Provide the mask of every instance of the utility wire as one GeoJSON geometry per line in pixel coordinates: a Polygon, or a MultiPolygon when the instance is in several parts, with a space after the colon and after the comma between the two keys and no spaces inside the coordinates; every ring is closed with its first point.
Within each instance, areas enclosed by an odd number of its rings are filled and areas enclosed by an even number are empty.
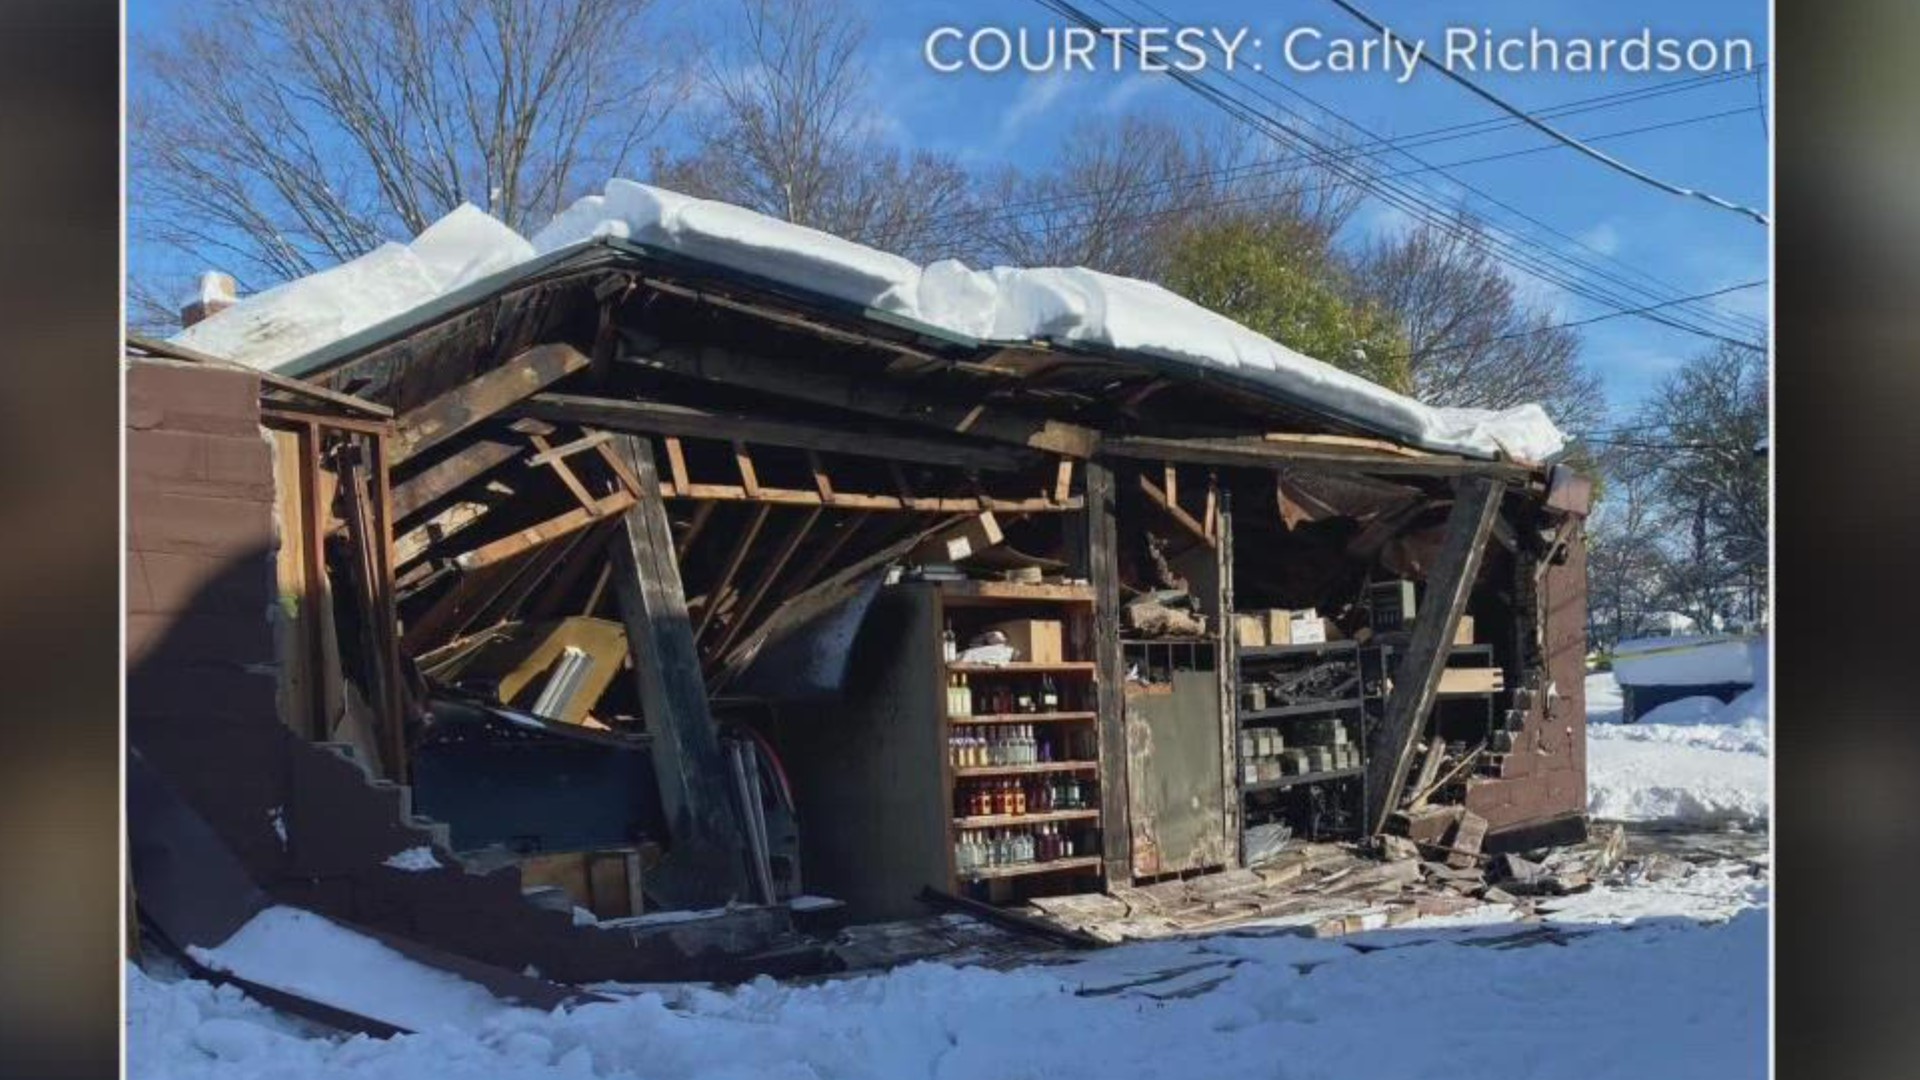
{"type": "MultiPolygon", "coordinates": [[[[1673,94],[1708,88],[1746,76],[1741,72],[1726,72],[1690,77],[1643,88],[1570,101],[1541,110],[1539,115],[1559,117],[1615,108],[1673,94]]],[[[1523,126],[1519,121],[1499,117],[1453,124],[1394,138],[1378,138],[1346,148],[1349,159],[1376,157],[1402,148],[1421,147],[1497,133],[1523,126]]],[[[1286,164],[1303,159],[1296,154],[1282,161],[1263,161],[1199,171],[1125,187],[1128,194],[1156,189],[1168,189],[1212,179],[1227,180],[1269,175],[1271,171],[1292,171],[1286,164]]],[[[1090,201],[1100,197],[1100,193],[1066,193],[1000,204],[996,210],[1006,212],[1090,201]]],[[[960,211],[951,216],[953,220],[979,214],[979,211],[960,211]]],[[[1583,137],[1590,141],[1614,137],[1622,133],[1583,137]]],[[[1728,114],[1713,114],[1709,119],[1728,114]]]]}
{"type": "Polygon", "coordinates": [[[1422,350],[1417,353],[1402,354],[1395,359],[1410,359],[1447,353],[1535,335],[1552,331],[1583,326],[1631,315],[1638,315],[1665,308],[1712,298],[1768,284],[1765,278],[1637,308],[1612,311],[1596,316],[1529,329],[1478,340],[1422,350]]]}
{"type": "MultiPolygon", "coordinates": [[[[1551,250],[1546,244],[1540,245],[1546,256],[1634,292],[1648,300],[1661,300],[1679,291],[1679,287],[1622,261],[1457,177],[1443,172],[1444,177],[1471,195],[1555,238],[1653,283],[1663,292],[1639,285],[1578,256],[1551,250]]],[[[1499,249],[1506,252],[1506,260],[1539,278],[1590,300],[1597,299],[1614,307],[1626,307],[1641,302],[1633,297],[1615,297],[1589,283],[1586,290],[1538,270],[1540,257],[1520,253],[1514,245],[1530,243],[1527,236],[1488,220],[1486,229],[1497,234],[1491,238],[1499,249]]],[[[1257,77],[1368,138],[1379,138],[1372,131],[1263,70],[1257,77]]],[[[1696,313],[1715,329],[1746,337],[1759,333],[1759,324],[1709,309],[1696,313]]],[[[1284,113],[1337,139],[1333,132],[1244,81],[1237,73],[1229,71],[1227,77],[1284,113]]],[[[1430,201],[1397,185],[1388,185],[1397,193],[1425,207],[1429,224],[1436,209],[1430,201]]],[[[1692,327],[1667,316],[1647,315],[1647,320],[1696,333],[1692,327]]],[[[1173,18],[1148,0],[1136,0],[1137,4],[1166,22],[1173,18]]],[[[1094,0],[1122,19],[1134,18],[1110,0],[1094,0]]],[[[1429,165],[1423,157],[1401,150],[1401,155],[1421,166],[1429,165]]],[[[1380,197],[1380,193],[1361,180],[1360,184],[1380,197]]],[[[1457,228],[1445,227],[1450,235],[1460,236],[1457,228]]],[[[1727,340],[1722,334],[1707,334],[1719,340],[1727,340]]],[[[1444,209],[1439,211],[1441,217],[1450,217],[1444,209]]]]}
{"type": "MultiPolygon", "coordinates": [[[[1763,225],[1771,225],[1768,216],[1760,211],[1700,190],[1682,187],[1660,179],[1571,137],[1478,85],[1423,51],[1417,56],[1420,61],[1471,92],[1538,130],[1621,173],[1668,193],[1701,200],[1720,208],[1746,216],[1763,225]]],[[[1371,28],[1391,39],[1400,36],[1346,0],[1329,1],[1371,28]]]]}
{"type": "MultiPolygon", "coordinates": [[[[1576,276],[1578,272],[1592,273],[1657,301],[1669,298],[1575,257],[1542,248],[1543,255],[1521,247],[1527,239],[1493,221],[1485,222],[1485,232],[1474,231],[1419,192],[1383,177],[1344,167],[1337,153],[1299,128],[1303,124],[1336,139],[1329,129],[1244,82],[1237,73],[1229,72],[1227,79],[1248,89],[1299,124],[1283,122],[1214,85],[1176,69],[1167,74],[1216,107],[1281,143],[1302,143],[1314,149],[1333,171],[1384,202],[1433,228],[1482,249],[1533,276],[1583,298],[1622,310],[1638,303],[1576,276]],[[1547,260],[1555,259],[1577,269],[1573,275],[1547,260]]],[[[1561,239],[1591,251],[1592,247],[1452,176],[1447,177],[1463,189],[1561,239]]],[[[1642,318],[1714,340],[1747,347],[1747,342],[1669,316],[1649,313],[1642,318]]],[[[1265,73],[1260,77],[1370,138],[1378,135],[1265,73]]],[[[1067,0],[1038,0],[1043,6],[1097,31],[1102,23],[1067,0]]],[[[1135,18],[1107,0],[1095,0],[1123,19],[1135,18]]],[[[1401,150],[1402,156],[1424,167],[1432,168],[1422,157],[1401,150]]],[[[1167,15],[1143,0],[1141,6],[1165,19],[1167,15]]],[[[1753,331],[1743,327],[1732,331],[1748,337],[1753,331]]],[[[1132,42],[1122,38],[1122,46],[1137,52],[1132,42]]],[[[1602,252],[1593,253],[1616,263],[1602,252]]],[[[1658,282],[1643,271],[1634,271],[1658,282]]]]}

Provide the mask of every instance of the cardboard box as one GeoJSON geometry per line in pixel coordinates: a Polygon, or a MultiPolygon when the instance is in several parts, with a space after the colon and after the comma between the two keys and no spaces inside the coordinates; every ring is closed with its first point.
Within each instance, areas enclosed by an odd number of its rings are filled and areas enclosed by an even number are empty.
{"type": "Polygon", "coordinates": [[[1236,614],[1233,619],[1237,643],[1242,647],[1261,647],[1271,643],[1268,639],[1266,622],[1263,615],[1257,614],[1236,614]]]}
{"type": "Polygon", "coordinates": [[[1327,640],[1324,622],[1318,615],[1310,612],[1306,615],[1294,617],[1289,623],[1289,644],[1307,644],[1322,643],[1327,640]]]}
{"type": "Polygon", "coordinates": [[[1294,643],[1290,631],[1290,624],[1294,613],[1286,609],[1271,609],[1260,613],[1267,644],[1274,645],[1282,645],[1294,643]]]}
{"type": "Polygon", "coordinates": [[[1475,631],[1473,616],[1463,614],[1460,618],[1452,644],[1457,645],[1470,645],[1475,643],[1474,637],[1475,631]]]}
{"type": "Polygon", "coordinates": [[[1449,668],[1442,671],[1438,692],[1442,694],[1464,694],[1497,692],[1504,688],[1503,670],[1496,668],[1449,668]]]}
{"type": "Polygon", "coordinates": [[[1057,620],[1022,619],[995,624],[988,629],[1000,631],[1015,650],[1017,661],[1035,663],[1059,663],[1064,661],[1063,640],[1063,624],[1057,620]]]}

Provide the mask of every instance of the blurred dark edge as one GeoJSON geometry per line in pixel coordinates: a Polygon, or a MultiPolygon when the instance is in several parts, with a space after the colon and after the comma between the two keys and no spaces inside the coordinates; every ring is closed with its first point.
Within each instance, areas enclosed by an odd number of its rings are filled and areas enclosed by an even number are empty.
{"type": "Polygon", "coordinates": [[[1888,1077],[1920,1074],[1920,979],[1916,979],[1914,905],[1920,707],[1916,706],[1914,550],[1920,547],[1920,508],[1915,473],[1920,457],[1920,278],[1920,126],[1913,121],[1920,76],[1911,45],[1920,29],[1920,6],[1906,0],[1779,6],[1777,9],[1778,163],[1777,559],[1777,1060],[1779,1077],[1888,1077]]]}
{"type": "Polygon", "coordinates": [[[0,888],[0,1077],[113,1076],[117,1064],[120,894],[118,828],[119,558],[119,10],[106,0],[17,0],[0,14],[0,125],[8,144],[0,159],[0,227],[9,255],[0,265],[7,347],[0,363],[0,440],[6,451],[0,474],[0,692],[0,828],[9,869],[0,888]]]}

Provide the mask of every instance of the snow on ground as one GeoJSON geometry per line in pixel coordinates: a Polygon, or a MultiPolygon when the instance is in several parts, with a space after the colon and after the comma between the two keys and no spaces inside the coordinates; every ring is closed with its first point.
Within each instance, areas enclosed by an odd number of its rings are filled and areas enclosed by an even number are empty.
{"type": "Polygon", "coordinates": [[[976,271],[950,259],[923,267],[901,257],[745,209],[616,178],[562,212],[530,240],[466,203],[405,245],[391,243],[355,260],[251,297],[177,335],[179,343],[260,368],[279,367],[350,335],[402,315],[474,281],[552,252],[603,237],[626,239],[983,340],[1014,342],[1045,340],[1087,344],[1232,372],[1435,448],[1486,456],[1502,452],[1524,461],[1544,461],[1562,448],[1565,439],[1538,404],[1495,410],[1432,407],[1309,357],[1153,284],[1079,268],[997,268],[976,271]]]}
{"type": "Polygon", "coordinates": [[[1710,697],[1685,698],[1662,705],[1631,724],[1621,724],[1621,693],[1613,673],[1594,673],[1587,678],[1589,813],[1601,819],[1693,825],[1764,825],[1771,807],[1771,730],[1764,669],[1761,683],[1726,705],[1710,697]]]}
{"type": "Polygon", "coordinates": [[[359,1015],[415,1030],[449,1027],[464,1029],[509,1010],[481,986],[410,959],[379,942],[306,911],[278,905],[258,913],[218,947],[189,949],[194,959],[209,969],[229,973],[262,985],[289,992],[359,1015]]]}
{"type": "Polygon", "coordinates": [[[923,962],[882,973],[796,986],[764,979],[727,991],[687,986],[647,988],[618,1000],[545,1014],[513,1009],[393,1040],[304,1035],[288,1021],[228,991],[128,970],[129,1076],[187,1080],[463,1077],[683,1080],[886,1080],[923,1076],[933,1080],[1225,1076],[1315,1078],[1493,1075],[1566,1080],[1764,1076],[1766,1063],[1767,919],[1764,887],[1733,863],[1677,879],[1605,888],[1561,900],[1546,924],[1557,940],[1539,941],[1536,926],[1452,927],[1439,920],[1337,941],[1252,929],[1105,949],[1070,963],[1000,971],[923,962]]]}

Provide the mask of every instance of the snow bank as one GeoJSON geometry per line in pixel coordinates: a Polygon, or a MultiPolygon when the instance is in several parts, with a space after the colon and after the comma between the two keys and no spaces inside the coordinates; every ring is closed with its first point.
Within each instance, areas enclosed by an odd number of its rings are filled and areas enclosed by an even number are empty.
{"type": "Polygon", "coordinates": [[[537,256],[605,236],[626,239],[983,340],[1017,342],[1041,339],[1090,345],[1239,374],[1305,401],[1439,449],[1539,462],[1561,449],[1564,438],[1537,404],[1499,411],[1433,408],[1302,354],[1153,284],[1079,268],[971,268],[951,259],[923,267],[895,255],[758,213],[616,178],[599,194],[582,197],[527,241],[475,208],[464,205],[407,245],[390,244],[349,263],[257,295],[183,332],[175,341],[262,368],[275,367],[477,279],[537,256]]]}
{"type": "Polygon", "coordinates": [[[201,965],[366,1017],[416,1031],[447,1027],[467,1029],[515,1011],[478,985],[410,959],[380,943],[312,913],[292,907],[276,906],[256,915],[224,942],[212,948],[193,947],[188,950],[201,965]]]}
{"type": "Polygon", "coordinates": [[[1767,914],[1734,896],[1720,922],[1655,917],[1607,927],[1605,903],[1587,921],[1555,920],[1574,934],[1564,944],[1492,949],[1475,944],[1486,932],[1437,933],[1424,939],[1381,935],[1368,951],[1290,934],[1229,934],[1117,947],[1069,964],[1000,971],[922,963],[879,974],[796,986],[761,979],[726,992],[691,987],[645,991],[617,1001],[543,1014],[524,1011],[463,1030],[445,1029],[389,1040],[298,1038],[278,1028],[270,1015],[192,983],[158,984],[130,972],[130,1076],[216,1080],[272,1074],[298,1080],[464,1077],[682,1080],[1063,1077],[1279,1076],[1306,1080],[1349,1076],[1524,1075],[1542,1080],[1653,1076],[1671,1079],[1763,1075],[1766,1050],[1767,914]],[[1404,1009],[1405,1002],[1435,995],[1483,1004],[1464,1025],[1456,1009],[1404,1009]],[[1632,1031],[1632,1038],[1580,1038],[1591,1031],[1632,1031]]]}
{"type": "Polygon", "coordinates": [[[1587,678],[1589,710],[1587,761],[1590,815],[1611,820],[1689,824],[1762,824],[1768,819],[1771,802],[1771,731],[1765,680],[1726,705],[1710,697],[1683,698],[1649,711],[1638,723],[1620,723],[1618,684],[1613,675],[1601,672],[1587,678]]]}
{"type": "Polygon", "coordinates": [[[1648,638],[1621,643],[1615,650],[1613,661],[1614,677],[1623,685],[1655,685],[1700,686],[1730,683],[1752,683],[1756,677],[1756,650],[1760,655],[1760,666],[1764,665],[1765,638],[1721,635],[1648,638]]]}

